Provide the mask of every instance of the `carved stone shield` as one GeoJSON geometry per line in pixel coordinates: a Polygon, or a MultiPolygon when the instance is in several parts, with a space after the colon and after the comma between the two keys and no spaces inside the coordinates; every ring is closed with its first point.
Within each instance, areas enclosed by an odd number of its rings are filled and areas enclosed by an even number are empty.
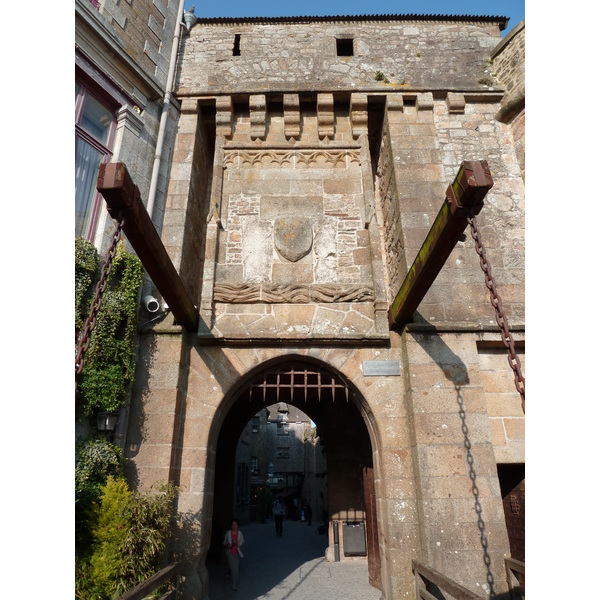
{"type": "Polygon", "coordinates": [[[278,251],[283,257],[292,262],[296,262],[309,253],[312,247],[313,239],[312,224],[311,219],[291,216],[289,217],[281,217],[275,220],[274,227],[274,240],[275,246],[278,251]]]}

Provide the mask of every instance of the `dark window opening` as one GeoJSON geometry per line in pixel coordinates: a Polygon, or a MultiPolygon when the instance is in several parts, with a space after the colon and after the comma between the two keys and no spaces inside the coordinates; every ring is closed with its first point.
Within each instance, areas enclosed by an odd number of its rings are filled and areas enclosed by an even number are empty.
{"type": "Polygon", "coordinates": [[[346,38],[344,39],[336,39],[337,55],[340,56],[354,56],[353,49],[353,38],[346,38]]]}
{"type": "Polygon", "coordinates": [[[259,431],[260,422],[260,418],[256,416],[252,417],[252,433],[258,433],[259,431]]]}
{"type": "Polygon", "coordinates": [[[374,186],[377,178],[377,170],[379,159],[382,137],[384,116],[385,114],[385,97],[379,96],[368,96],[368,131],[369,149],[370,153],[374,186]]]}
{"type": "Polygon", "coordinates": [[[235,34],[234,41],[233,52],[233,56],[239,56],[241,55],[240,46],[241,34],[235,34]]]}

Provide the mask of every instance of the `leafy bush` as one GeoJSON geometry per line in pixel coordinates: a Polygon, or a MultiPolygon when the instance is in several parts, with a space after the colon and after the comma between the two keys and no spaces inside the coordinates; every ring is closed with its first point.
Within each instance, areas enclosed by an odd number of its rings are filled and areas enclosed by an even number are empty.
{"type": "Polygon", "coordinates": [[[121,578],[122,560],[120,549],[127,536],[129,523],[128,509],[131,498],[131,494],[125,481],[109,476],[106,484],[103,488],[101,504],[95,504],[91,520],[93,524],[92,532],[93,540],[92,552],[85,566],[81,568],[79,573],[80,577],[76,582],[76,588],[83,598],[87,597],[102,600],[108,600],[124,593],[127,589],[121,578]]]}
{"type": "Polygon", "coordinates": [[[91,541],[90,521],[92,505],[100,500],[102,488],[106,483],[109,477],[123,478],[124,459],[120,448],[102,438],[77,442],[75,460],[75,510],[76,552],[77,556],[81,556],[88,552],[91,541]]]}
{"type": "Polygon", "coordinates": [[[161,568],[161,560],[171,533],[171,520],[174,515],[174,502],[177,489],[171,484],[162,485],[157,492],[145,494],[130,491],[125,481],[109,476],[102,492],[101,502],[94,505],[92,517],[92,551],[88,559],[79,563],[76,572],[76,597],[88,600],[108,600],[117,597],[153,575],[161,568]]]}
{"type": "Polygon", "coordinates": [[[95,290],[94,282],[99,278],[100,271],[98,254],[93,244],[80,237],[76,237],[75,242],[75,325],[77,329],[82,330],[89,313],[91,301],[95,290]]]}
{"type": "MultiPolygon", "coordinates": [[[[96,410],[114,412],[125,402],[129,384],[134,379],[135,359],[135,337],[136,331],[139,293],[143,280],[143,267],[139,259],[125,250],[124,244],[120,242],[117,248],[109,277],[84,361],[84,366],[78,385],[78,404],[84,415],[89,416],[96,410]]],[[[86,305],[88,312],[90,301],[87,300],[90,288],[89,280],[92,272],[93,256],[91,249],[79,240],[76,244],[76,288],[76,311],[82,312],[86,305]]]]}

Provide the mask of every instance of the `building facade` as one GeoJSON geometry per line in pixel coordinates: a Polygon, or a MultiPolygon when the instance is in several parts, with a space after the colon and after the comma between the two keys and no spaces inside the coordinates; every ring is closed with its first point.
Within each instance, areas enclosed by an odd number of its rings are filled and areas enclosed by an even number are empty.
{"type": "MultiPolygon", "coordinates": [[[[168,479],[180,486],[178,511],[195,520],[200,552],[185,573],[185,597],[199,600],[208,597],[206,558],[234,513],[236,442],[254,415],[276,402],[298,407],[316,423],[327,460],[328,559],[338,532],[341,561],[353,554],[344,544],[344,524],[363,522],[370,582],[389,600],[415,597],[411,560],[422,561],[481,595],[506,591],[503,559],[512,553],[503,501],[505,466],[524,468],[524,410],[504,348],[476,250],[468,231],[459,241],[410,322],[401,331],[390,327],[388,311],[464,160],[487,160],[494,184],[477,219],[519,357],[524,368],[524,164],[520,124],[524,122],[524,105],[510,99],[505,71],[497,66],[524,37],[524,26],[500,49],[503,17],[393,16],[200,19],[184,38],[179,56],[175,93],[181,108],[168,172],[165,208],[157,223],[163,242],[200,313],[199,331],[186,331],[169,316],[141,331],[137,373],[130,404],[125,447],[130,477],[141,490],[168,479]]],[[[512,70],[523,69],[524,54],[520,54],[512,70]]]]}
{"type": "MultiPolygon", "coordinates": [[[[75,0],[76,155],[76,234],[93,242],[100,251],[109,244],[113,226],[101,196],[95,191],[99,164],[103,162],[124,162],[135,179],[143,198],[147,203],[152,179],[161,119],[168,80],[173,45],[179,35],[177,26],[183,6],[173,0],[145,0],[140,2],[109,0],[75,0]]],[[[160,163],[156,187],[156,221],[161,223],[166,191],[166,174],[170,158],[167,150],[164,160],[160,163]]],[[[174,96],[169,102],[164,136],[166,149],[172,148],[179,105],[174,96]]]]}

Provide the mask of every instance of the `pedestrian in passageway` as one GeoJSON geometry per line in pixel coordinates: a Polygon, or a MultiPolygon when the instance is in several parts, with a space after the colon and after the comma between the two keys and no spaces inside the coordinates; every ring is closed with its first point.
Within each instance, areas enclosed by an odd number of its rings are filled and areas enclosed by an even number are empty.
{"type": "Polygon", "coordinates": [[[305,515],[309,526],[311,525],[312,517],[312,509],[309,503],[307,503],[305,507],[305,515]]]}
{"type": "Polygon", "coordinates": [[[275,522],[276,535],[281,537],[283,530],[283,519],[285,515],[285,505],[281,497],[277,497],[274,503],[273,508],[273,514],[275,522]]]}
{"type": "Polygon", "coordinates": [[[227,561],[232,583],[232,589],[237,591],[239,582],[239,570],[240,558],[244,558],[240,547],[244,544],[244,538],[242,533],[239,529],[239,522],[234,518],[231,523],[231,528],[226,533],[223,544],[226,548],[227,561]]]}

